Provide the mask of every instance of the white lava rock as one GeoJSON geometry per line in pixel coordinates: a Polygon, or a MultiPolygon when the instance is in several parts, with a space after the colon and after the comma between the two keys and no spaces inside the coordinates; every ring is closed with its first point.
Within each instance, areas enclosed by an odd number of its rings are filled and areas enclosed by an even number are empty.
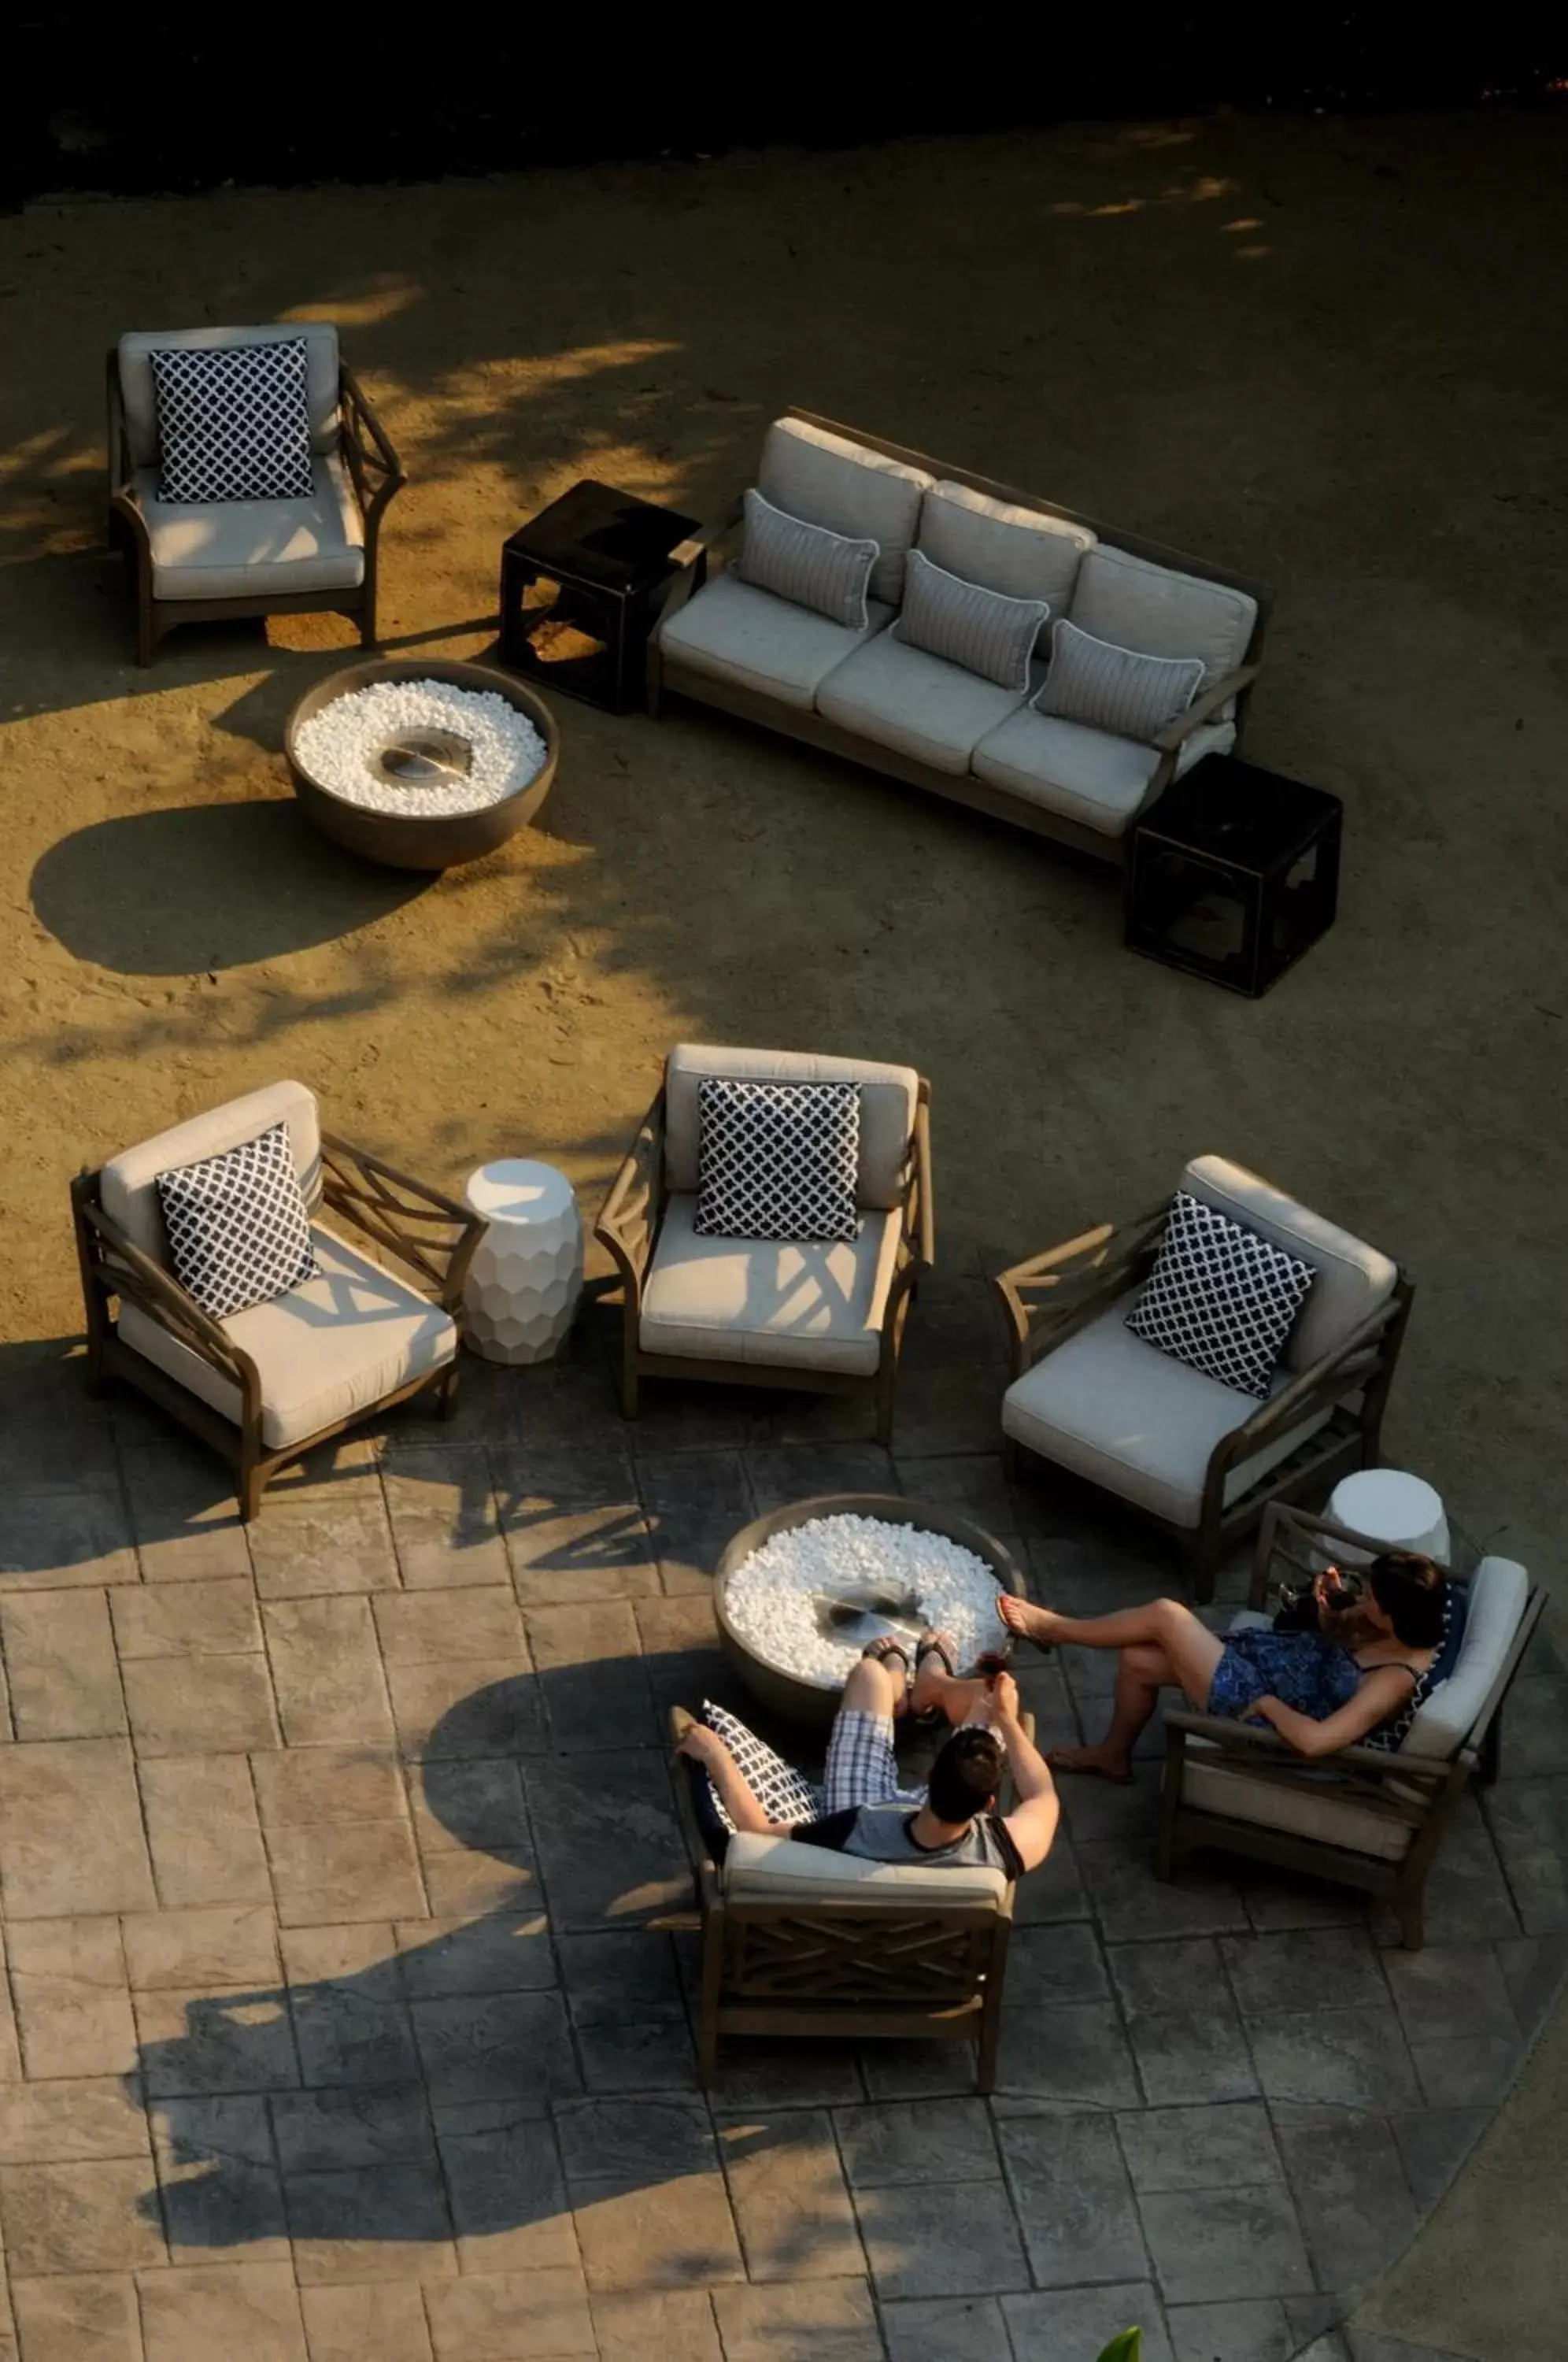
{"type": "Polygon", "coordinates": [[[1007,1637],[997,1612],[999,1579],[986,1561],[943,1535],[845,1513],[807,1522],[778,1531],[730,1573],[724,1591],[725,1613],[736,1635],[761,1661],[799,1680],[830,1690],[841,1686],[862,1651],[860,1642],[835,1638],[820,1628],[817,1595],[852,1595],[869,1588],[918,1600],[918,1621],[948,1630],[955,1642],[961,1672],[985,1650],[1004,1646],[1007,1637]]]}
{"type": "Polygon", "coordinates": [[[437,679],[380,682],[328,701],[297,730],[294,745],[297,760],[320,786],[348,802],[390,813],[425,816],[466,814],[488,808],[519,793],[536,777],[546,759],[546,744],[527,716],[495,691],[472,691],[437,679]],[[468,771],[441,781],[394,781],[384,777],[374,759],[390,743],[414,733],[449,733],[469,744],[472,757],[468,771]]]}

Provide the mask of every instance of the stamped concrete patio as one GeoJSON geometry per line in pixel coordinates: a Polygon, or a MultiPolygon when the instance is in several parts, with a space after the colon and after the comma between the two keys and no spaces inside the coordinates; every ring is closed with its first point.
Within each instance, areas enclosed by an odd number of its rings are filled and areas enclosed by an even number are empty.
{"type": "MultiPolygon", "coordinates": [[[[935,1275],[914,1321],[894,1458],[854,1438],[839,1407],[656,1387],[635,1429],[613,1407],[610,1309],[589,1310],[570,1360],[538,1374],[471,1366],[450,1428],[411,1415],[280,1482],[247,1534],[213,1464],[124,1397],[88,1403],[68,1343],[12,1353],[0,1405],[0,1631],[10,1694],[0,1756],[0,1867],[14,2022],[0,2050],[0,2212],[22,2362],[492,2362],[572,2356],[709,2362],[1088,2362],[1111,2331],[1141,2320],[1146,2362],[1420,2362],[1416,2351],[1340,2329],[1353,2298],[1407,2243],[1496,2104],[1568,1959],[1568,1678],[1542,1655],[1516,1689],[1500,1786],[1470,1813],[1432,1882],[1428,1949],[1406,1956],[1342,1894],[1211,1869],[1162,1887],[1149,1871],[1155,1763],[1130,1793],[1066,1783],[1064,1836],[1021,1896],[1000,2090],[989,2104],[971,2096],[966,2049],[736,2045],[710,2098],[693,2082],[690,1937],[649,1928],[686,1891],[660,1739],[666,1703],[731,1693],[705,1595],[716,1550],[754,1508],[867,1484],[963,1506],[1017,1551],[1040,1595],[1088,1610],[1171,1584],[1159,1545],[1076,1489],[1006,1482],[992,1449],[1002,1345],[977,1253],[935,1275]]],[[[1022,1660],[1022,1685],[1049,1740],[1096,1724],[1109,1661],[1022,1660]]]]}

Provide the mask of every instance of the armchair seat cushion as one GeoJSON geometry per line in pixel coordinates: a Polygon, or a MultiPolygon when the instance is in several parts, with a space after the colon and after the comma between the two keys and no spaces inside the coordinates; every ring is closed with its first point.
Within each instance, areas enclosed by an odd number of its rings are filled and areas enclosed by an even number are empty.
{"type": "MultiPolygon", "coordinates": [[[[1122,836],[1143,804],[1161,757],[1156,748],[1024,707],[1007,717],[974,748],[971,766],[977,777],[1039,808],[1051,811],[1110,837],[1122,836]]],[[[1175,768],[1177,777],[1208,754],[1230,752],[1237,735],[1232,722],[1200,724],[1181,745],[1175,768]]]]}
{"type": "Polygon", "coordinates": [[[1362,1855],[1397,1862],[1408,1851],[1414,1832],[1410,1821],[1370,1800],[1359,1802],[1331,1789],[1330,1777],[1306,1771],[1273,1780],[1252,1771],[1208,1742],[1188,1738],[1181,1790],[1183,1805],[1197,1811],[1275,1829],[1362,1855]]]}
{"type": "Polygon", "coordinates": [[[967,770],[977,745],[1023,703],[1027,691],[1006,688],[884,633],[856,651],[823,679],[816,692],[816,709],[825,719],[940,770],[960,776],[967,770]]]}
{"type": "MultiPolygon", "coordinates": [[[[262,1382],[262,1445],[277,1451],[369,1409],[407,1383],[447,1365],[455,1356],[458,1341],[451,1316],[357,1248],[317,1225],[311,1231],[317,1275],[283,1296],[231,1316],[219,1324],[235,1345],[254,1360],[262,1382]]],[[[238,1388],[137,1306],[124,1303],[118,1323],[119,1339],[237,1425],[243,1410],[238,1388]]]]}
{"type": "Polygon", "coordinates": [[[890,621],[893,609],[868,599],[865,628],[850,628],[725,571],[715,576],[658,630],[658,639],[667,657],[691,669],[807,712],[812,711],[816,690],[825,678],[890,621]]]}
{"type": "Polygon", "coordinates": [[[312,460],[313,493],[307,500],[227,501],[207,504],[166,503],[159,499],[157,469],[138,469],[135,480],[150,542],[153,597],[162,601],[237,599],[357,589],[363,583],[365,557],[362,517],[346,470],[337,456],[315,454],[312,460]]]}
{"type": "MultiPolygon", "coordinates": [[[[1042,1359],[1010,1385],[1002,1404],[1003,1432],[1022,1445],[1183,1529],[1199,1525],[1208,1462],[1215,1447],[1257,1409],[1257,1402],[1153,1348],[1126,1330],[1125,1318],[1140,1293],[1135,1288],[1042,1359]]],[[[1259,1479],[1329,1421],[1331,1410],[1320,1410],[1282,1433],[1231,1471],[1224,1492],[1227,1504],[1242,1496],[1259,1479]]]]}
{"type": "Polygon", "coordinates": [[[736,1241],[697,1234],[695,1195],[677,1191],[669,1197],[643,1294],[638,1342],[647,1353],[867,1374],[875,1374],[880,1358],[880,1327],[895,1267],[900,1218],[897,1210],[865,1212],[854,1242],[816,1242],[736,1241]]]}

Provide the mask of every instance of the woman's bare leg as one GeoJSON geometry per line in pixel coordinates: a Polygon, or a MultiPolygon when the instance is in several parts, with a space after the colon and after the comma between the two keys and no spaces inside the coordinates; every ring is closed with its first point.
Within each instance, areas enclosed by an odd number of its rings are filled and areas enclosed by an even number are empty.
{"type": "Polygon", "coordinates": [[[1118,1661],[1112,1718],[1104,1738],[1094,1745],[1054,1749],[1046,1759],[1053,1769],[1094,1773],[1121,1784],[1131,1781],[1133,1746],[1154,1711],[1160,1687],[1175,1683],[1177,1675],[1163,1650],[1148,1644],[1134,1644],[1121,1649],[1118,1661]]]}
{"type": "Polygon", "coordinates": [[[1007,1595],[1000,1603],[1000,1615],[1010,1629],[1043,1646],[1076,1645],[1102,1650],[1143,1647],[1158,1650],[1173,1670],[1168,1677],[1179,1683],[1195,1707],[1203,1708],[1224,1645],[1184,1603],[1165,1599],[1097,1617],[1070,1617],[1007,1595]]]}

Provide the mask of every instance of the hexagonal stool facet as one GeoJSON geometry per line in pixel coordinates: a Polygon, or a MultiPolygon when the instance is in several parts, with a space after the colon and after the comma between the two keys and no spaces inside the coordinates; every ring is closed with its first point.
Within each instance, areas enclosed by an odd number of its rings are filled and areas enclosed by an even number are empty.
{"type": "Polygon", "coordinates": [[[563,1175],[545,1163],[513,1158],[485,1164],[469,1176],[464,1202],[489,1225],[474,1253],[464,1285],[465,1338],[471,1349],[486,1359],[513,1365],[548,1360],[566,1337],[575,1314],[583,1279],[583,1231],[573,1189],[563,1175]]]}

